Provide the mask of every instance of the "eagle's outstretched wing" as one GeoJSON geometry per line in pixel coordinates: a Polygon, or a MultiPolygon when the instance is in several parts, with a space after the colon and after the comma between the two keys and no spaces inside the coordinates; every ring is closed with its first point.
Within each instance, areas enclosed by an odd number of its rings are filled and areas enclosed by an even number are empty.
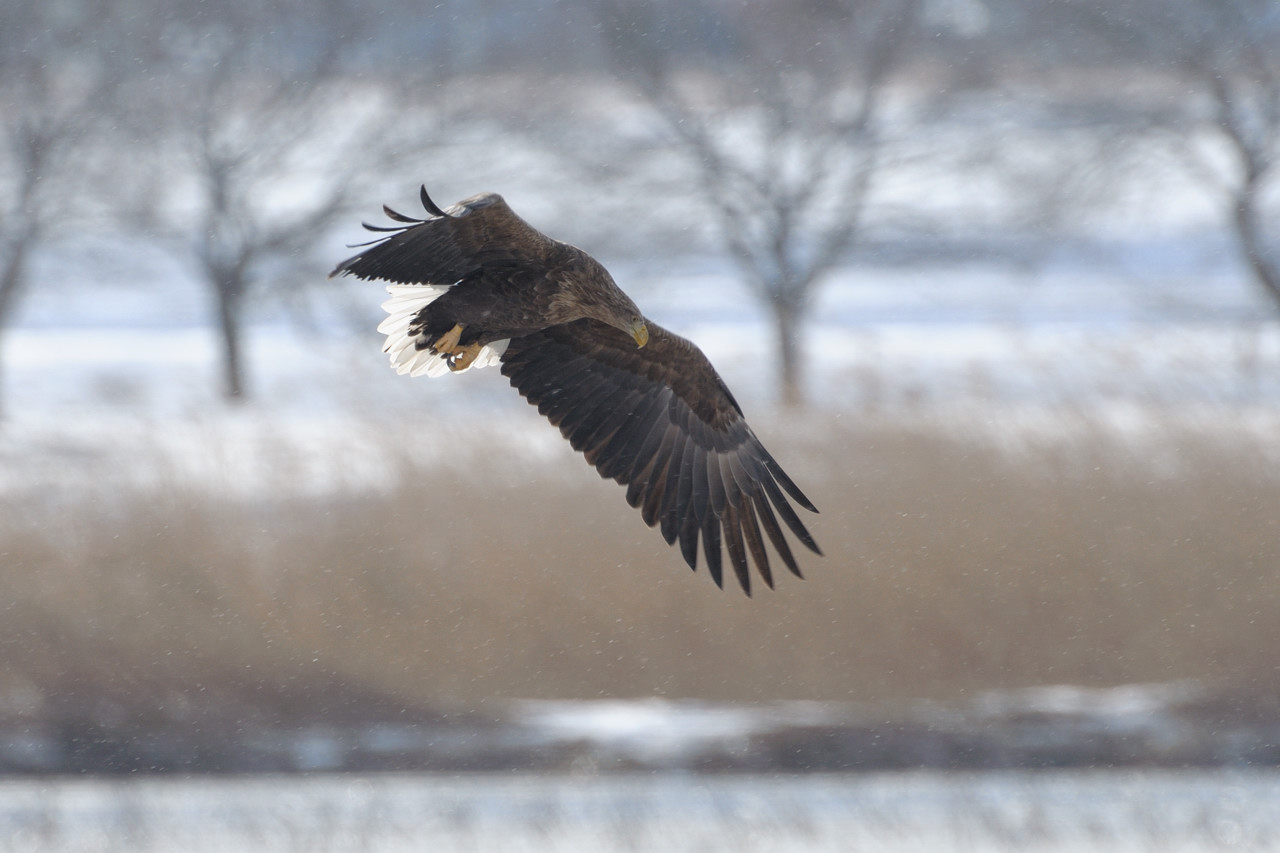
{"type": "Polygon", "coordinates": [[[639,349],[626,334],[596,320],[584,319],[512,340],[501,358],[502,370],[513,386],[548,418],[600,474],[627,486],[627,500],[650,526],[658,526],[669,545],[678,542],[684,559],[696,570],[700,542],[713,581],[722,586],[722,540],[740,586],[750,594],[749,555],[767,586],[774,583],[764,540],[768,539],[790,572],[801,575],[778,519],[811,551],[822,553],[786,498],[816,513],[814,506],[774,460],[748,426],[734,398],[702,352],[690,342],[651,323],[648,345],[639,349]]]}

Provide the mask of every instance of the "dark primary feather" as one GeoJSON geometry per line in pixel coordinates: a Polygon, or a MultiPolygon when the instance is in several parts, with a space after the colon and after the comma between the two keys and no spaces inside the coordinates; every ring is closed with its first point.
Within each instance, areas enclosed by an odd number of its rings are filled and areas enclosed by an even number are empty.
{"type": "Polygon", "coordinates": [[[424,185],[420,186],[420,199],[423,206],[426,211],[436,217],[445,217],[449,215],[446,212],[440,209],[430,197],[424,185]]]}
{"type": "Polygon", "coordinates": [[[548,418],[603,476],[628,486],[627,502],[641,510],[645,523],[658,527],[668,544],[677,544],[691,568],[697,569],[699,539],[711,575],[718,585],[723,585],[722,542],[739,585],[750,594],[749,560],[768,586],[774,582],[764,540],[768,539],[789,571],[801,576],[778,519],[811,551],[822,553],[786,498],[816,512],[812,504],[779,467],[747,425],[738,406],[704,355],[691,343],[650,323],[649,345],[639,350],[625,334],[595,320],[584,319],[512,340],[502,359],[502,370],[513,386],[548,418]]]}

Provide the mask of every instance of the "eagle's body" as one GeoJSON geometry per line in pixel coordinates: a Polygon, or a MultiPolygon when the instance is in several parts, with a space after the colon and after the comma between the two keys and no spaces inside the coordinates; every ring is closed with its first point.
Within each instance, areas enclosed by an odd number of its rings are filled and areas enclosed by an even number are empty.
{"type": "Polygon", "coordinates": [[[800,574],[776,516],[811,550],[821,553],[785,497],[816,511],[750,431],[735,400],[702,352],[690,342],[647,321],[601,265],[580,249],[544,236],[515,215],[498,194],[481,194],[443,211],[422,190],[423,205],[432,218],[419,221],[385,209],[400,226],[365,226],[391,235],[338,266],[333,273],[389,281],[388,318],[380,325],[393,366],[401,373],[436,375],[498,364],[513,386],[546,416],[601,475],[627,486],[627,501],[673,545],[678,539],[684,559],[696,570],[699,537],[712,577],[721,585],[721,540],[742,588],[749,593],[748,552],[768,585],[773,579],[763,542],[766,536],[792,573],[800,574]]]}

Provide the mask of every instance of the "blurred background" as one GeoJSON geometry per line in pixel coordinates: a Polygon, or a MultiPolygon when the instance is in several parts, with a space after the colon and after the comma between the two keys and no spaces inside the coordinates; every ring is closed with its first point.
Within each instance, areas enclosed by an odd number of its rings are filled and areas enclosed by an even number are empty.
{"type": "MultiPolygon", "coordinates": [[[[386,770],[542,772],[567,780],[609,771],[777,773],[1085,767],[1275,767],[1280,756],[1280,4],[1271,0],[455,0],[426,5],[399,0],[10,0],[0,11],[0,766],[6,774],[386,770]],[[750,599],[694,574],[493,370],[431,380],[396,376],[381,353],[379,284],[325,277],[389,206],[414,215],[422,182],[440,204],[495,190],[537,228],[591,251],[654,321],[699,343],[718,367],[768,447],[822,510],[810,526],[826,554],[750,599]]],[[[129,849],[167,849],[157,824],[125,820],[109,786],[97,824],[13,781],[0,830],[19,849],[97,849],[68,827],[96,825],[129,849]]],[[[1213,786],[1189,789],[1193,828],[1143,812],[1151,842],[1280,838],[1276,776],[1251,777],[1223,807],[1213,786]]],[[[984,825],[1052,834],[1072,822],[1005,805],[1028,788],[958,793],[957,814],[991,803],[984,825]]],[[[381,787],[316,794],[332,810],[387,800],[381,787]]],[[[733,788],[730,809],[749,811],[760,791],[733,788]]]]}

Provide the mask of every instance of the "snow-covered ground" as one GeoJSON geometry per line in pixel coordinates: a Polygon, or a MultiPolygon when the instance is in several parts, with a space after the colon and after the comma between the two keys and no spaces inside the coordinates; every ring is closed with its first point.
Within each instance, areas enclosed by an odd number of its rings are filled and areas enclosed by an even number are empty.
{"type": "MultiPolygon", "coordinates": [[[[1113,736],[1125,740],[1131,757],[1153,746],[1136,764],[1163,759],[1175,765],[1207,747],[1206,732],[1189,704],[1210,694],[1192,681],[1097,688],[1063,685],[981,692],[968,702],[914,702],[888,710],[836,702],[782,701],[741,704],[650,698],[630,700],[566,701],[544,700],[515,703],[509,717],[526,739],[545,746],[576,745],[583,753],[574,766],[635,766],[663,769],[685,769],[707,763],[737,767],[751,766],[750,753],[774,736],[816,731],[833,759],[836,740],[822,738],[840,730],[849,738],[855,730],[884,745],[895,735],[914,742],[905,761],[914,766],[1061,766],[1072,753],[1087,754],[1095,738],[1113,736]],[[1011,747],[1007,754],[997,758],[974,747],[979,732],[1011,747]],[[1058,746],[1056,760],[1044,757],[1058,746]],[[1047,752],[1030,757],[1038,748],[1047,752]]],[[[903,755],[882,756],[879,765],[851,750],[844,758],[817,768],[881,767],[904,763],[903,755]]],[[[1242,748],[1249,737],[1242,726],[1231,734],[1242,748]]],[[[1217,759],[1246,765],[1250,762],[1238,754],[1217,759]]],[[[1254,742],[1266,742],[1269,733],[1261,732],[1254,742]]],[[[1227,738],[1225,719],[1217,733],[1227,738]]]]}
{"type": "Polygon", "coordinates": [[[117,779],[12,780],[0,782],[0,847],[18,853],[65,851],[222,853],[226,851],[441,851],[563,851],[663,851],[776,851],[1055,851],[1159,851],[1169,853],[1231,849],[1264,851],[1280,849],[1280,776],[1273,772],[1127,773],[874,774],[861,776],[322,776],[309,778],[117,779]]]}
{"type": "MultiPolygon", "coordinates": [[[[375,330],[384,294],[378,285],[347,280],[318,289],[301,312],[279,303],[262,306],[249,337],[251,404],[232,410],[219,400],[217,340],[205,323],[203,294],[179,272],[155,261],[148,276],[94,280],[81,265],[52,266],[66,278],[60,289],[35,289],[2,344],[7,419],[0,431],[0,492],[51,491],[99,482],[183,482],[238,494],[279,486],[282,472],[302,492],[378,487],[405,458],[429,463],[439,443],[388,444],[383,438],[400,424],[420,422],[443,407],[483,412],[483,424],[516,442],[519,454],[536,460],[559,442],[492,369],[433,379],[400,377],[387,367],[375,330]]],[[[1108,260],[1066,259],[1032,271],[992,265],[860,266],[839,270],[823,287],[804,334],[807,391],[832,416],[939,424],[1013,448],[1027,441],[1070,441],[1074,431],[1102,427],[1128,440],[1145,441],[1173,420],[1183,428],[1246,438],[1262,447],[1280,427],[1280,322],[1243,273],[1222,253],[1179,254],[1173,245],[1108,260]]],[[[694,340],[706,350],[754,421],[773,416],[775,344],[767,315],[724,264],[697,259],[657,272],[630,261],[615,264],[615,273],[652,319],[694,340]]]]}

